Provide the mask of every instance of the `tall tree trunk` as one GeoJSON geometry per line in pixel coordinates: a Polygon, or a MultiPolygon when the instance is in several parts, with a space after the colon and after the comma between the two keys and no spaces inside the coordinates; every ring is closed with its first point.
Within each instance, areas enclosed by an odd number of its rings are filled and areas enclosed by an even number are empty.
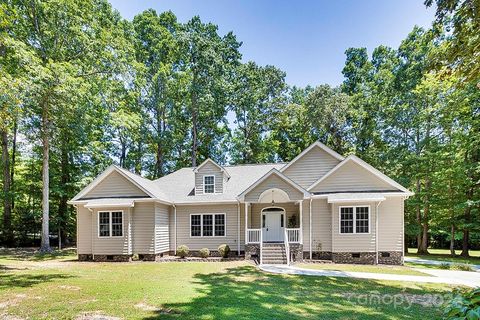
{"type": "Polygon", "coordinates": [[[11,216],[12,212],[11,201],[11,184],[10,165],[8,147],[8,135],[6,130],[1,131],[2,155],[3,177],[3,210],[4,208],[3,217],[3,236],[5,244],[11,245],[13,241],[13,235],[11,225],[11,216]]]}
{"type": "Polygon", "coordinates": [[[452,222],[451,229],[451,233],[450,248],[450,252],[452,256],[456,256],[454,244],[455,242],[455,226],[452,222]]]}
{"type": "MultiPolygon", "coordinates": [[[[17,118],[15,118],[14,122],[13,131],[12,148],[12,152],[10,178],[10,183],[12,191],[15,192],[14,189],[15,168],[16,162],[16,157],[17,139],[18,125],[17,118]]],[[[11,205],[12,211],[13,211],[15,203],[15,199],[12,195],[11,200],[11,205]]]]}
{"type": "Polygon", "coordinates": [[[421,246],[419,246],[418,254],[429,254],[428,249],[428,235],[429,221],[428,223],[430,206],[429,199],[429,194],[431,185],[431,181],[429,177],[426,178],[425,186],[425,190],[426,192],[424,210],[423,214],[422,233],[422,237],[421,246]]]}
{"type": "MultiPolygon", "coordinates": [[[[461,256],[465,257],[469,257],[469,226],[465,225],[463,229],[462,249],[461,256]]],[[[471,207],[469,206],[465,208],[464,213],[464,223],[466,224],[470,224],[471,222],[471,207]]],[[[471,188],[467,191],[466,196],[467,200],[472,200],[473,194],[473,189],[471,188]]]]}
{"type": "Polygon", "coordinates": [[[49,237],[49,126],[48,111],[48,107],[44,104],[42,107],[42,140],[43,148],[42,171],[42,209],[43,213],[42,218],[42,232],[40,252],[51,252],[49,237]]]}
{"type": "MultiPolygon", "coordinates": [[[[421,229],[422,224],[421,215],[421,211],[420,204],[417,204],[416,207],[416,220],[418,224],[418,225],[421,229]]],[[[420,231],[417,235],[417,251],[420,251],[422,246],[422,234],[420,231]]],[[[421,189],[421,184],[420,179],[417,179],[416,184],[416,195],[419,196],[421,189]]]]}
{"type": "Polygon", "coordinates": [[[60,243],[66,243],[66,223],[68,215],[68,206],[67,202],[70,194],[69,189],[70,176],[69,169],[69,162],[68,145],[68,141],[65,137],[61,144],[63,144],[61,152],[61,179],[60,184],[62,189],[62,193],[60,199],[58,210],[58,226],[59,246],[60,249],[60,243]]]}
{"type": "Polygon", "coordinates": [[[197,102],[197,98],[195,90],[192,94],[191,98],[192,110],[192,150],[191,157],[192,167],[196,167],[197,165],[198,142],[198,117],[197,102]]]}

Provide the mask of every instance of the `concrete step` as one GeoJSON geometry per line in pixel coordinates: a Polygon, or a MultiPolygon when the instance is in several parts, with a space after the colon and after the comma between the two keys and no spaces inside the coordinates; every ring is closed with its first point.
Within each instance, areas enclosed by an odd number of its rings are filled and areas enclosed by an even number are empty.
{"type": "Polygon", "coordinates": [[[263,259],[263,264],[287,264],[286,258],[285,260],[263,259]]]}

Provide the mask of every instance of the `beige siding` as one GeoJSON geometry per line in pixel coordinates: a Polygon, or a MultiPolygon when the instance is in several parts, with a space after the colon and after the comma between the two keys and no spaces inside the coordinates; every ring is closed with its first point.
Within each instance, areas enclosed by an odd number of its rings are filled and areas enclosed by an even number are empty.
{"type": "MultiPolygon", "coordinates": [[[[233,252],[237,250],[238,236],[238,206],[234,204],[232,205],[219,205],[177,206],[177,247],[181,245],[187,245],[190,250],[199,250],[202,248],[207,248],[211,250],[216,250],[220,244],[228,244],[233,252]],[[226,213],[226,237],[190,237],[190,214],[201,214],[204,213],[226,213]]],[[[243,244],[240,249],[243,250],[243,244]]]]}
{"type": "Polygon", "coordinates": [[[312,185],[316,181],[339,163],[339,160],[335,158],[319,147],[314,147],[286,169],[283,173],[305,189],[312,185]]]}
{"type": "Polygon", "coordinates": [[[168,251],[170,246],[169,243],[169,206],[161,204],[155,204],[155,253],[162,253],[168,251]]]}
{"type": "MultiPolygon", "coordinates": [[[[332,224],[331,205],[327,203],[327,199],[314,199],[312,202],[312,252],[321,251],[332,251],[332,224]]],[[[310,251],[310,235],[309,224],[310,220],[309,213],[310,215],[309,209],[310,201],[305,201],[303,206],[304,208],[303,220],[304,230],[304,251],[310,251]]]]}
{"type": "Polygon", "coordinates": [[[333,243],[332,252],[375,252],[375,230],[376,208],[376,203],[358,203],[352,204],[346,203],[344,204],[336,204],[332,205],[333,209],[332,222],[333,226],[332,230],[333,236],[333,243]],[[363,206],[367,205],[370,206],[370,234],[339,234],[339,207],[344,206],[351,206],[363,206]]]}
{"type": "Polygon", "coordinates": [[[403,251],[403,218],[402,220],[403,212],[403,197],[388,197],[385,201],[380,204],[378,218],[379,216],[378,239],[378,251],[403,251]]]}
{"type": "Polygon", "coordinates": [[[223,173],[220,168],[219,168],[212,163],[208,162],[200,168],[198,172],[195,173],[195,194],[203,194],[203,177],[207,175],[211,175],[215,176],[215,193],[223,193],[223,173]]]}
{"type": "Polygon", "coordinates": [[[92,254],[92,213],[87,209],[83,206],[79,205],[77,209],[77,250],[78,254],[92,254]]]}
{"type": "Polygon", "coordinates": [[[261,210],[265,208],[273,206],[283,208],[286,212],[286,216],[285,227],[288,227],[288,221],[292,216],[296,215],[297,227],[299,227],[299,205],[292,202],[293,203],[286,203],[271,205],[273,204],[252,204],[250,208],[248,218],[249,228],[256,229],[261,228],[261,210]]]}
{"type": "Polygon", "coordinates": [[[325,192],[330,191],[334,192],[343,191],[359,191],[382,190],[390,190],[394,189],[391,185],[380,179],[364,168],[352,161],[349,161],[311,190],[311,192],[325,192]]]}
{"type": "Polygon", "coordinates": [[[135,205],[132,216],[132,245],[134,254],[155,254],[155,203],[135,203],[135,205]]]}
{"type": "Polygon", "coordinates": [[[263,181],[245,195],[245,202],[257,202],[260,196],[263,192],[272,188],[278,188],[286,192],[291,200],[298,200],[303,199],[303,193],[298,190],[293,186],[278,176],[273,174],[263,181]]]}
{"type": "Polygon", "coordinates": [[[128,225],[128,216],[130,208],[122,208],[113,210],[107,209],[95,209],[93,213],[93,219],[91,219],[92,223],[91,227],[93,231],[92,239],[93,239],[93,249],[92,253],[95,254],[109,255],[128,254],[129,252],[128,225]],[[123,211],[123,237],[98,237],[98,211],[123,211]]]}
{"type": "Polygon", "coordinates": [[[82,198],[94,198],[107,197],[124,196],[149,197],[148,195],[119,173],[115,171],[113,171],[96,186],[82,198]]]}

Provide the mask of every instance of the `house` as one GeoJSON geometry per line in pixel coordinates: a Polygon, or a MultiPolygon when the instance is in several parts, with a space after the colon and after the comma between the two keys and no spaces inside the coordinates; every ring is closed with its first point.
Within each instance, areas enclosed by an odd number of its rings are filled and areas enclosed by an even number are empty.
{"type": "Polygon", "coordinates": [[[404,248],[404,200],[411,195],[410,191],[354,155],[343,157],[320,142],[315,142],[288,163],[221,166],[209,158],[196,168],[183,168],[154,181],[146,179],[116,166],[111,166],[71,200],[77,211],[77,243],[79,260],[112,261],[129,261],[134,253],[144,260],[153,260],[163,255],[174,255],[179,245],[187,245],[193,254],[206,247],[215,254],[219,244],[228,244],[234,253],[249,258],[256,257],[263,263],[286,263],[292,260],[313,259],[328,259],[338,263],[402,264],[404,248]]]}

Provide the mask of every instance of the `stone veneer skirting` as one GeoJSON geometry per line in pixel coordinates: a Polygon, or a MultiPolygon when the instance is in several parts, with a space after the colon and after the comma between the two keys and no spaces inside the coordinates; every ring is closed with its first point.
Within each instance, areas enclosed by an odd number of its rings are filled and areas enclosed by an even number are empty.
{"type": "Polygon", "coordinates": [[[394,251],[392,252],[379,252],[378,261],[379,264],[394,265],[402,265],[403,256],[403,252],[399,251],[394,251]]]}

